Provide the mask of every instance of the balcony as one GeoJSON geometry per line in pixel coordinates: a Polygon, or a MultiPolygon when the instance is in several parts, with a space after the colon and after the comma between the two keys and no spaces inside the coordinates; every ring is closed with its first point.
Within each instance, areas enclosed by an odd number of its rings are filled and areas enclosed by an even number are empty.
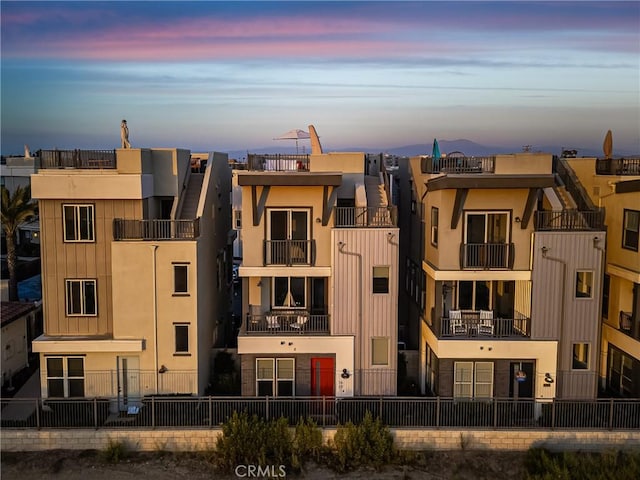
{"type": "Polygon", "coordinates": [[[116,154],[115,150],[40,150],[40,169],[70,168],[77,169],[116,169],[116,154]]]}
{"type": "Polygon", "coordinates": [[[516,339],[530,338],[530,319],[519,315],[519,318],[480,318],[480,311],[462,311],[460,319],[454,319],[446,317],[441,317],[440,332],[439,337],[449,339],[490,338],[516,339]]]}
{"type": "Polygon", "coordinates": [[[315,264],[315,240],[264,240],[264,265],[282,265],[286,266],[303,265],[311,266],[315,264]]]}
{"type": "Polygon", "coordinates": [[[268,155],[248,154],[248,170],[257,171],[269,171],[288,172],[309,171],[309,154],[276,154],[268,155]]]}
{"type": "Polygon", "coordinates": [[[380,207],[336,207],[335,212],[335,228],[368,228],[397,227],[397,208],[394,206],[388,207],[382,206],[380,207]]]}
{"type": "Polygon", "coordinates": [[[620,311],[619,318],[619,330],[634,339],[640,341],[640,321],[636,319],[635,321],[634,321],[632,312],[628,312],[620,311]]]}
{"type": "Polygon", "coordinates": [[[329,335],[330,331],[329,319],[329,315],[324,314],[320,315],[313,315],[304,310],[273,310],[265,314],[247,314],[242,333],[249,335],[288,335],[292,334],[309,335],[329,335]]]}
{"type": "Polygon", "coordinates": [[[616,175],[623,176],[627,175],[634,176],[640,176],[640,158],[622,158],[618,159],[596,159],[596,175],[616,175]]]}
{"type": "Polygon", "coordinates": [[[539,211],[535,212],[535,231],[601,231],[605,229],[604,220],[604,209],[596,209],[587,211],[572,210],[552,211],[539,211]]]}
{"type": "Polygon", "coordinates": [[[435,174],[441,173],[462,174],[489,173],[494,173],[495,169],[495,157],[447,157],[435,159],[431,158],[421,158],[421,169],[422,173],[435,174]]]}
{"type": "Polygon", "coordinates": [[[113,237],[115,241],[142,240],[150,241],[167,240],[194,240],[199,237],[199,218],[191,220],[164,220],[160,219],[144,220],[114,219],[113,226],[113,237]]]}
{"type": "Polygon", "coordinates": [[[462,269],[512,269],[515,255],[514,253],[515,247],[513,243],[463,243],[460,247],[460,264],[462,269]]]}

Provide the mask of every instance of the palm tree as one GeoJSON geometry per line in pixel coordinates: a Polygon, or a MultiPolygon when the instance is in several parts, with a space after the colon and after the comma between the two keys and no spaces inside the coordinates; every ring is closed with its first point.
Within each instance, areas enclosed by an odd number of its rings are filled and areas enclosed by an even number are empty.
{"type": "Polygon", "coordinates": [[[36,209],[36,203],[32,202],[31,197],[30,187],[18,187],[12,196],[6,187],[2,185],[1,190],[1,223],[6,236],[7,256],[7,265],[9,273],[9,300],[14,301],[18,300],[18,294],[16,270],[17,262],[15,243],[15,236],[18,229],[26,220],[35,215],[36,209]]]}

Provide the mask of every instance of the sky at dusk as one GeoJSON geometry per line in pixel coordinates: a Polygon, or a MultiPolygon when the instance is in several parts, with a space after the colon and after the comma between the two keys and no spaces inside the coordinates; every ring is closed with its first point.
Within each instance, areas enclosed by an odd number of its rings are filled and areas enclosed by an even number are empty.
{"type": "Polygon", "coordinates": [[[132,147],[178,147],[201,151],[222,151],[277,146],[273,138],[289,130],[314,125],[326,150],[359,146],[382,149],[432,141],[464,138],[486,145],[561,145],[571,148],[600,148],[607,130],[613,130],[614,154],[640,154],[640,2],[380,2],[19,2],[1,1],[1,153],[21,153],[25,143],[32,148],[118,148],[121,118],[128,119],[132,147]]]}

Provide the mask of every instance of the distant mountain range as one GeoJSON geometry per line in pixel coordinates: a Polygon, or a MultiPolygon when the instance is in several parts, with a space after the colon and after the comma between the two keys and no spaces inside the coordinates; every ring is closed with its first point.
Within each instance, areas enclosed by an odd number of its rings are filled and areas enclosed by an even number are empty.
{"type": "MultiPolygon", "coordinates": [[[[482,145],[466,139],[456,140],[438,140],[439,148],[442,153],[462,152],[467,156],[486,156],[498,154],[523,152],[523,146],[504,147],[482,145]]],[[[332,148],[328,146],[322,146],[325,152],[334,152],[338,151],[349,152],[384,153],[392,155],[410,157],[420,155],[430,155],[432,151],[432,143],[385,148],[358,147],[332,148]]],[[[227,151],[229,157],[241,160],[246,159],[247,153],[272,154],[296,154],[295,147],[280,146],[276,147],[257,148],[249,150],[239,150],[227,151]]],[[[532,152],[542,152],[560,155],[564,147],[555,145],[534,146],[530,147],[532,152]]],[[[584,148],[577,151],[578,156],[595,157],[604,155],[601,150],[584,148]]],[[[307,146],[299,148],[298,153],[311,153],[307,146]]],[[[624,151],[618,154],[625,155],[624,151]]]]}

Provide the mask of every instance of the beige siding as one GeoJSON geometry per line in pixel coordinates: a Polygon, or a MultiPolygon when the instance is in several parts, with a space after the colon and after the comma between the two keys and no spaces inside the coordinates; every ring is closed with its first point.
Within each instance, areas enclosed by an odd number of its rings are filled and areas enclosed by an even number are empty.
{"type": "Polygon", "coordinates": [[[75,200],[68,202],[57,200],[40,200],[41,234],[42,257],[43,299],[45,330],[48,335],[109,335],[112,331],[111,277],[111,243],[113,238],[112,227],[114,218],[141,218],[142,210],[142,202],[138,200],[95,200],[89,201],[75,200]],[[75,204],[94,204],[95,224],[95,243],[64,243],[63,238],[63,228],[62,207],[64,203],[75,204]],[[65,279],[85,278],[97,280],[97,292],[98,312],[97,317],[66,317],[65,306],[65,279]]]}

